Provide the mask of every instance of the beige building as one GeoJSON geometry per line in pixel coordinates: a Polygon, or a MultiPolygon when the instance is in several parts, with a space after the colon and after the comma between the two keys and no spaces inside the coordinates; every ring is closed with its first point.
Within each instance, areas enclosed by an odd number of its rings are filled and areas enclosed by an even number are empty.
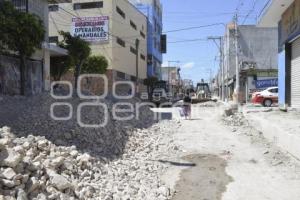
{"type": "Polygon", "coordinates": [[[130,3],[126,0],[106,0],[102,1],[88,0],[73,0],[72,3],[67,3],[53,4],[49,6],[49,40],[53,43],[62,39],[58,32],[61,31],[69,32],[74,35],[78,35],[90,43],[92,51],[92,55],[102,55],[106,57],[109,62],[107,75],[110,83],[116,80],[130,80],[134,81],[137,74],[140,82],[147,77],[147,18],[130,3]],[[136,43],[137,39],[139,44],[137,56],[136,43]],[[136,70],[136,60],[138,56],[138,70],[136,70]]]}

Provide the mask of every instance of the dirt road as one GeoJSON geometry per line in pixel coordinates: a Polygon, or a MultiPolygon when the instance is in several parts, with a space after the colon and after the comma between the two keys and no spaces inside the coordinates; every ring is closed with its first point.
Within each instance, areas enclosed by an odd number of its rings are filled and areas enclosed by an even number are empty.
{"type": "Polygon", "coordinates": [[[169,186],[175,190],[174,200],[184,199],[187,200],[265,200],[296,200],[300,199],[300,171],[299,162],[287,154],[283,152],[274,145],[269,143],[264,140],[261,133],[255,132],[255,127],[248,127],[243,125],[234,128],[224,125],[220,116],[220,109],[212,106],[201,108],[193,112],[193,120],[180,120],[181,127],[174,131],[173,139],[182,151],[182,154],[169,158],[170,168],[162,177],[169,186]]]}

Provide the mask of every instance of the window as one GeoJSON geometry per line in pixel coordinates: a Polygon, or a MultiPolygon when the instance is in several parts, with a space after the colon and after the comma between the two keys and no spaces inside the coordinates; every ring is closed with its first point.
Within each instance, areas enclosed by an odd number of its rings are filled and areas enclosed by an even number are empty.
{"type": "Polygon", "coordinates": [[[121,46],[125,47],[125,41],[118,37],[117,38],[117,43],[121,46]]]}
{"type": "Polygon", "coordinates": [[[145,55],[141,54],[140,56],[142,60],[145,60],[145,55]]]}
{"type": "Polygon", "coordinates": [[[124,12],[123,12],[117,5],[116,10],[122,17],[123,18],[125,19],[126,17],[124,12]]]}
{"type": "Polygon", "coordinates": [[[28,10],[28,1],[26,0],[13,0],[11,1],[15,8],[20,11],[25,12],[29,11],[28,10]]]}
{"type": "Polygon", "coordinates": [[[59,6],[57,5],[49,5],[49,12],[54,12],[59,10],[59,6]]]}
{"type": "Polygon", "coordinates": [[[145,35],[142,31],[140,31],[140,35],[145,39],[146,36],[145,35]]]}
{"type": "Polygon", "coordinates": [[[49,43],[58,43],[58,36],[50,36],[49,39],[49,43]]]}
{"type": "Polygon", "coordinates": [[[278,93],[278,88],[273,88],[275,89],[270,89],[269,92],[274,93],[278,93]]]}
{"type": "Polygon", "coordinates": [[[136,24],[132,21],[130,19],[130,23],[131,27],[135,29],[136,31],[137,29],[137,28],[136,24]]]}
{"type": "Polygon", "coordinates": [[[96,2],[77,3],[74,3],[73,8],[74,10],[85,9],[99,8],[103,8],[103,1],[98,1],[96,2]]]}
{"type": "Polygon", "coordinates": [[[136,55],[137,52],[135,48],[131,47],[130,48],[130,52],[136,55]]]}

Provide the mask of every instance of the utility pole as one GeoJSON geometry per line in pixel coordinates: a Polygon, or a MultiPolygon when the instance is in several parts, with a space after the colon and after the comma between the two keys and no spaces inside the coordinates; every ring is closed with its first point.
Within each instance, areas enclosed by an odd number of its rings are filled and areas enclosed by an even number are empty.
{"type": "Polygon", "coordinates": [[[236,53],[235,58],[236,56],[236,82],[235,93],[236,97],[235,102],[237,104],[239,104],[239,92],[240,86],[239,69],[239,59],[238,55],[239,51],[238,44],[238,15],[236,12],[234,20],[235,22],[235,47],[236,53]]]}
{"type": "Polygon", "coordinates": [[[219,36],[217,37],[208,37],[208,40],[213,40],[218,48],[219,48],[220,58],[220,63],[221,77],[222,81],[221,79],[221,97],[222,101],[225,101],[225,84],[224,86],[225,82],[224,79],[225,75],[224,70],[224,63],[223,59],[224,55],[223,50],[223,37],[219,36]],[[219,42],[219,44],[215,41],[218,40],[219,42]]]}
{"type": "Polygon", "coordinates": [[[138,87],[139,83],[139,67],[138,69],[139,65],[139,41],[137,38],[135,42],[136,50],[136,91],[135,91],[138,95],[139,89],[138,87]]]}

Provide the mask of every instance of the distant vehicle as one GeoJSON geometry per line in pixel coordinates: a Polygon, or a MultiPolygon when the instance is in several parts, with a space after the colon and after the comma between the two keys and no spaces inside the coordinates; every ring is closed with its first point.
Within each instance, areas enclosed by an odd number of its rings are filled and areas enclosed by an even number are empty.
{"type": "Polygon", "coordinates": [[[158,105],[162,104],[163,103],[170,102],[170,101],[172,97],[170,97],[169,92],[168,94],[165,88],[155,88],[152,93],[152,102],[158,105]]]}
{"type": "Polygon", "coordinates": [[[256,92],[252,94],[252,103],[256,104],[260,104],[266,107],[270,107],[271,106],[275,103],[278,103],[278,87],[269,87],[271,88],[267,88],[267,89],[260,92],[256,92]]]}
{"type": "Polygon", "coordinates": [[[193,102],[197,102],[210,101],[211,99],[211,94],[210,89],[208,83],[207,83],[201,82],[203,83],[198,83],[196,88],[196,92],[193,94],[192,99],[193,102]]]}

